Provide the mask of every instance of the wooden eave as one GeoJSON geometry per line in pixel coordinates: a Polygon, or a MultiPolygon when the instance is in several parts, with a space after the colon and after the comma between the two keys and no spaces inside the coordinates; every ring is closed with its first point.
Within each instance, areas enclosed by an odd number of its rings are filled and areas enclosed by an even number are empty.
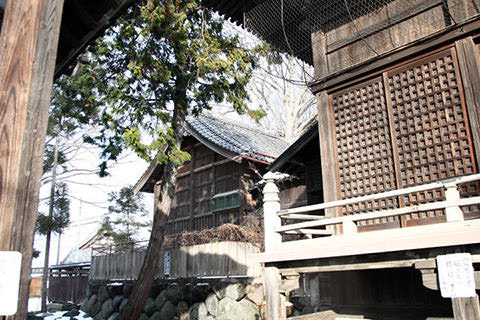
{"type": "MultiPolygon", "coordinates": [[[[153,160],[147,169],[135,185],[133,189],[134,193],[142,192],[153,193],[155,183],[161,179],[163,172],[163,166],[159,164],[157,160],[153,160]]],[[[233,161],[240,163],[243,160],[237,154],[224,149],[212,143],[203,137],[198,133],[186,122],[186,131],[201,143],[213,151],[233,161]]],[[[163,153],[167,150],[165,148],[159,153],[163,153]]]]}
{"type": "Polygon", "coordinates": [[[277,172],[277,171],[285,173],[294,174],[295,167],[304,165],[294,160],[296,156],[305,152],[304,148],[311,142],[318,138],[318,125],[316,124],[311,127],[301,136],[292,144],[273,162],[266,169],[273,172],[277,172]]]}
{"type": "Polygon", "coordinates": [[[55,76],[68,72],[69,68],[73,68],[77,56],[93,41],[102,35],[106,28],[113,24],[117,18],[121,16],[135,0],[103,0],[99,1],[91,0],[65,0],[63,11],[55,70],[55,76]]]}
{"type": "MultiPolygon", "coordinates": [[[[163,171],[163,166],[159,164],[155,158],[149,166],[136,183],[133,188],[134,193],[142,192],[153,193],[155,183],[161,178],[163,171]]],[[[167,151],[165,146],[157,155],[161,154],[167,151]]]]}
{"type": "Polygon", "coordinates": [[[328,91],[339,90],[352,85],[352,78],[355,83],[360,83],[386,67],[393,66],[404,60],[413,58],[423,53],[428,52],[435,48],[440,48],[457,40],[470,35],[474,35],[480,33],[480,15],[457,24],[448,27],[432,34],[419,39],[404,46],[374,57],[356,65],[346,68],[326,76],[318,77],[308,84],[313,94],[326,90],[328,91]]]}

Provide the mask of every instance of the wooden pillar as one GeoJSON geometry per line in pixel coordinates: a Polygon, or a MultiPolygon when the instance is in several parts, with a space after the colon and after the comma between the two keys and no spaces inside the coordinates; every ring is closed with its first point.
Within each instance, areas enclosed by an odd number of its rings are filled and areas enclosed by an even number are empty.
{"type": "Polygon", "coordinates": [[[479,52],[471,37],[470,37],[456,41],[456,49],[461,75],[465,100],[473,143],[475,155],[478,164],[480,160],[480,90],[478,90],[478,85],[480,82],[480,71],[479,52]]]}
{"type": "Polygon", "coordinates": [[[34,228],[37,216],[38,192],[42,170],[44,144],[55,62],[63,4],[63,0],[7,0],[1,33],[0,52],[2,63],[0,70],[0,243],[0,250],[9,251],[20,251],[22,255],[22,263],[18,309],[15,319],[26,319],[34,228]]]}
{"type": "MultiPolygon", "coordinates": [[[[336,163],[335,159],[336,155],[336,148],[334,144],[335,134],[333,126],[333,117],[331,113],[330,102],[328,94],[325,90],[315,95],[317,99],[319,140],[320,152],[322,175],[322,179],[324,202],[329,202],[338,200],[338,196],[336,168],[336,163]]],[[[336,217],[338,214],[338,208],[325,209],[325,215],[328,217],[336,217]]],[[[327,230],[339,233],[338,227],[332,226],[327,226],[327,230]]]]}
{"type": "Polygon", "coordinates": [[[269,172],[263,176],[266,181],[266,184],[263,190],[264,197],[263,201],[264,221],[264,232],[265,252],[274,252],[278,246],[281,242],[281,235],[275,232],[275,228],[280,227],[281,225],[281,220],[277,213],[280,209],[279,191],[278,187],[274,184],[275,178],[275,174],[269,172]]]}
{"type": "Polygon", "coordinates": [[[477,294],[475,297],[467,298],[452,298],[452,307],[455,320],[476,320],[480,319],[480,311],[479,298],[477,294]]]}
{"type": "Polygon", "coordinates": [[[312,33],[311,37],[312,45],[312,49],[314,69],[314,76],[315,80],[325,77],[328,73],[327,46],[326,41],[326,35],[321,29],[319,31],[312,33]]]}
{"type": "MultiPolygon", "coordinates": [[[[273,230],[281,225],[281,221],[277,214],[280,209],[279,190],[275,184],[275,175],[269,171],[264,177],[266,184],[263,190],[264,198],[263,211],[264,209],[264,244],[266,253],[274,252],[281,242],[281,236],[273,230]]],[[[285,298],[280,292],[280,283],[281,281],[279,272],[277,268],[273,266],[265,266],[264,283],[266,302],[266,316],[267,320],[277,320],[286,319],[285,298]]]]}

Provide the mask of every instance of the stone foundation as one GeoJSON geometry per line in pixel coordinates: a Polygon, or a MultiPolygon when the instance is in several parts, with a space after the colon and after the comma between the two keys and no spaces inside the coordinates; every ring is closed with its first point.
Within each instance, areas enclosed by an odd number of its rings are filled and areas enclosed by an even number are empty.
{"type": "MultiPolygon", "coordinates": [[[[156,282],[152,288],[140,319],[145,320],[166,320],[170,319],[189,320],[261,320],[264,307],[263,286],[259,283],[254,283],[250,280],[227,280],[223,279],[214,281],[184,283],[164,282],[156,282]]],[[[126,305],[133,286],[131,281],[110,283],[106,282],[90,282],[87,291],[87,296],[80,308],[96,320],[115,320],[126,305]]]]}

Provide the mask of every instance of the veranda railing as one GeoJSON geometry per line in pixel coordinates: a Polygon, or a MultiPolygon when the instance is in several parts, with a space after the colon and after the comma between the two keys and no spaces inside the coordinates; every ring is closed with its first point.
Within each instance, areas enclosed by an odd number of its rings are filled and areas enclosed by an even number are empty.
{"type": "Polygon", "coordinates": [[[465,206],[480,204],[480,196],[461,198],[458,189],[459,185],[480,180],[480,174],[451,178],[416,186],[353,198],[306,206],[281,211],[278,195],[279,191],[275,184],[275,174],[267,173],[264,177],[266,184],[264,188],[265,243],[265,252],[271,251],[281,240],[280,233],[291,234],[322,235],[326,236],[333,235],[333,231],[313,228],[335,225],[342,225],[343,234],[357,233],[357,222],[364,220],[383,218],[440,209],[445,209],[445,213],[447,222],[460,221],[464,219],[463,213],[460,207],[465,206]],[[445,188],[445,200],[399,208],[335,217],[328,217],[314,213],[320,210],[340,207],[373,200],[377,200],[431,190],[445,188]],[[304,222],[291,223],[291,220],[299,220],[304,222]],[[282,226],[282,218],[285,222],[282,226]]]}

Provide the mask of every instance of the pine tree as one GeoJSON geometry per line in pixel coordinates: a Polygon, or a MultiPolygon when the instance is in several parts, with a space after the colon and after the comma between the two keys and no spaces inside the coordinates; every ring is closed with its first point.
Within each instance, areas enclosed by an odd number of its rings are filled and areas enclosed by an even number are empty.
{"type": "Polygon", "coordinates": [[[117,249],[124,249],[132,247],[137,239],[136,236],[141,228],[145,228],[151,225],[146,219],[147,211],[144,206],[143,201],[143,195],[140,193],[135,194],[133,191],[133,186],[122,187],[118,192],[113,192],[109,193],[109,201],[111,204],[108,208],[108,213],[105,218],[102,227],[105,232],[105,236],[111,237],[117,249]]]}

